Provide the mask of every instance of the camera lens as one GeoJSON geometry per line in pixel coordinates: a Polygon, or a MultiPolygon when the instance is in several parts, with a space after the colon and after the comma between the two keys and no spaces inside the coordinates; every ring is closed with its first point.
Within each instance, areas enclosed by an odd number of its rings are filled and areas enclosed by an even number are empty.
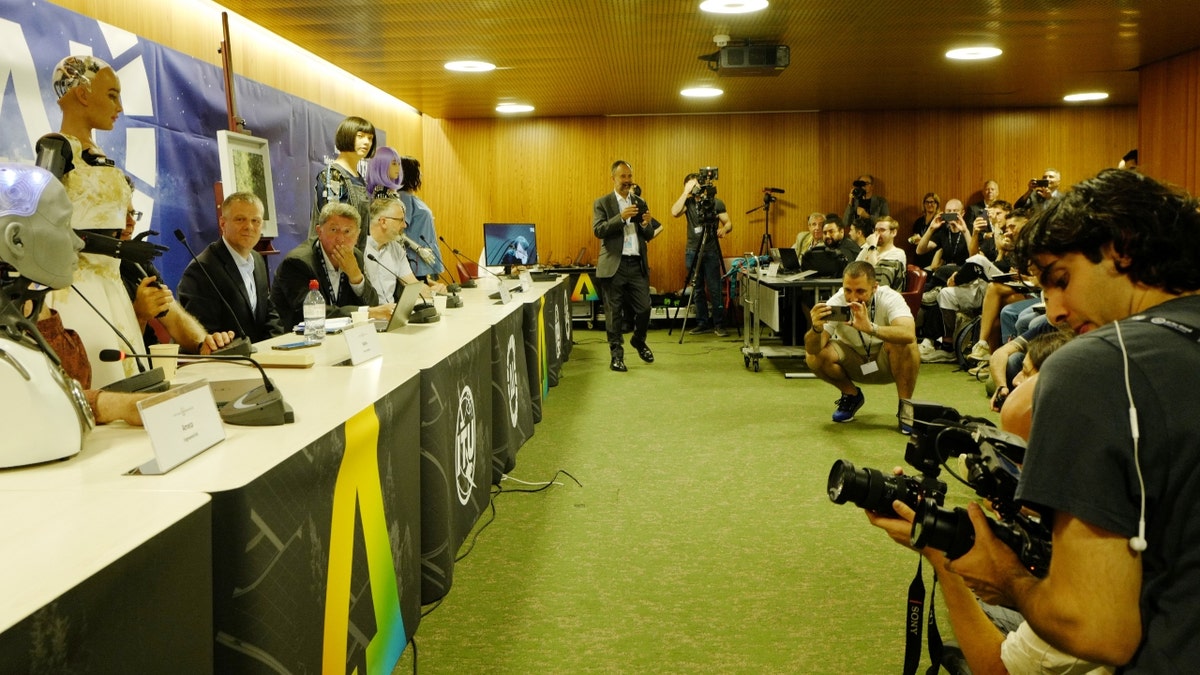
{"type": "Polygon", "coordinates": [[[894,500],[899,499],[907,503],[911,497],[908,483],[911,479],[905,476],[895,477],[887,477],[879,471],[872,468],[856,469],[852,463],[846,460],[837,460],[831,468],[827,483],[827,489],[830,500],[837,504],[852,503],[862,508],[886,515],[895,515],[891,505],[894,500]]]}
{"type": "Polygon", "coordinates": [[[932,502],[923,502],[917,506],[910,539],[911,545],[917,548],[931,547],[944,552],[949,559],[956,559],[970,550],[974,543],[975,535],[973,526],[965,509],[959,507],[952,510],[944,509],[932,502]]]}

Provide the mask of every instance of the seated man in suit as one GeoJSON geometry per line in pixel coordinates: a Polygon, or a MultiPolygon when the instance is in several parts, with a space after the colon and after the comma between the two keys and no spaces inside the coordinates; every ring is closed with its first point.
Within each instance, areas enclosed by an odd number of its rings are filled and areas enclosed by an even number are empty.
{"type": "Polygon", "coordinates": [[[359,306],[370,306],[370,318],[388,320],[394,305],[380,305],[378,295],[363,272],[364,254],[355,247],[361,226],[359,212],[354,206],[339,202],[328,202],[319,212],[315,230],[316,236],[304,242],[288,253],[277,269],[272,287],[271,299],[286,330],[303,320],[303,301],[309,290],[309,281],[315,279],[326,302],[326,317],[349,317],[359,306]]]}
{"type": "Polygon", "coordinates": [[[285,332],[270,298],[266,263],[261,254],[253,249],[261,237],[264,209],[261,201],[254,193],[238,192],[228,196],[221,205],[219,220],[220,238],[205,249],[185,269],[178,287],[182,306],[200,321],[208,331],[236,331],[255,343],[285,332]]]}

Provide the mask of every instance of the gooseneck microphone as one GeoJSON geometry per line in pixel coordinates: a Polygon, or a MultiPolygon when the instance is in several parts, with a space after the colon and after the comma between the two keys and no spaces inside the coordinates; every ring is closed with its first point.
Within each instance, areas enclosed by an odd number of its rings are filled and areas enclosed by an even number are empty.
{"type": "Polygon", "coordinates": [[[245,355],[189,355],[135,354],[113,349],[100,350],[100,360],[106,362],[117,362],[129,357],[146,358],[230,361],[250,364],[258,370],[262,378],[263,384],[250,390],[220,408],[220,415],[225,422],[236,425],[249,426],[273,426],[293,422],[294,416],[291,407],[283,400],[282,395],[268,377],[262,366],[252,357],[245,355]]]}
{"type": "Polygon", "coordinates": [[[213,353],[219,355],[225,354],[247,356],[255,351],[246,331],[234,311],[220,291],[214,280],[204,265],[200,262],[188,243],[184,234],[181,229],[174,229],[174,236],[185,247],[191,259],[198,267],[208,281],[215,295],[230,314],[242,337],[236,338],[227,345],[213,353]]]}
{"type": "MultiPolygon", "coordinates": [[[[438,237],[439,241],[452,251],[452,252],[461,262],[473,262],[466,258],[459,250],[452,247],[440,234],[438,237]]],[[[463,288],[475,288],[477,285],[474,279],[468,277],[464,278],[460,269],[459,280],[459,285],[463,288]]],[[[481,269],[484,269],[490,273],[490,270],[486,270],[486,267],[482,267],[476,266],[481,269]]]]}

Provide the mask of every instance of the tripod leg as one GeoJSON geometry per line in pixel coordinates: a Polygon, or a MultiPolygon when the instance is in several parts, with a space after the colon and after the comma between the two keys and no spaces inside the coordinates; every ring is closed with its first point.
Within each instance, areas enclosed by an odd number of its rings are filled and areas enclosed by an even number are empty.
{"type": "Polygon", "coordinates": [[[681,325],[681,333],[678,344],[682,344],[686,333],[686,327],[692,304],[696,291],[696,285],[703,256],[703,252],[707,241],[708,228],[703,228],[700,244],[698,248],[689,274],[690,278],[687,286],[688,290],[688,300],[685,308],[683,322],[681,325]]]}

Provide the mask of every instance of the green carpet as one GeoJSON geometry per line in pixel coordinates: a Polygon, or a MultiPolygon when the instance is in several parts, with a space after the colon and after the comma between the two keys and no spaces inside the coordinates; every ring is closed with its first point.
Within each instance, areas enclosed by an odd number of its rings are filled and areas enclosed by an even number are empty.
{"type": "MultiPolygon", "coordinates": [[[[902,464],[906,438],[895,431],[897,400],[894,385],[865,387],[866,404],[851,424],[830,422],[837,391],[816,379],[785,379],[780,370],[798,362],[763,361],[760,373],[744,368],[739,337],[688,336],[682,346],[662,328],[648,338],[657,362],[647,366],[628,349],[628,373],[610,373],[603,331],[575,331],[576,346],[559,383],[544,402],[544,419],[519,453],[513,477],[532,482],[548,480],[559,468],[571,472],[584,487],[569,481],[538,494],[506,493],[495,498],[496,518],[456,568],[453,588],[442,604],[423,619],[416,635],[420,673],[898,673],[902,667],[905,597],[917,560],[868,523],[859,508],[833,505],[825,495],[829,466],[838,458],[885,471],[902,464]]],[[[965,414],[985,415],[987,403],[980,384],[951,365],[923,365],[914,397],[953,405],[965,414]]],[[[411,672],[413,654],[409,648],[395,672],[411,672]]],[[[962,499],[970,490],[957,484],[950,492],[962,499]]],[[[941,621],[944,637],[950,628],[943,612],[941,621]]],[[[505,490],[524,486],[507,479],[505,490]]]]}

